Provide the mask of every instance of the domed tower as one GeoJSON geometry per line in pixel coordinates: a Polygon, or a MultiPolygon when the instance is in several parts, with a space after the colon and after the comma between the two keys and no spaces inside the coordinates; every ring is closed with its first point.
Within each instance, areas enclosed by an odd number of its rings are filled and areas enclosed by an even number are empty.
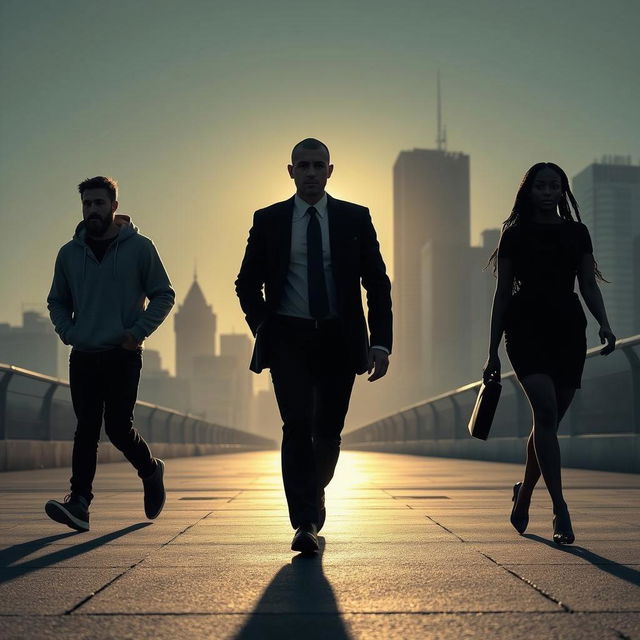
{"type": "Polygon", "coordinates": [[[194,359],[199,356],[216,356],[215,349],[217,322],[217,317],[212,310],[212,306],[208,304],[197,280],[197,274],[194,274],[194,280],[185,298],[183,304],[179,306],[174,318],[174,328],[176,336],[176,377],[186,379],[194,378],[194,359]]]}

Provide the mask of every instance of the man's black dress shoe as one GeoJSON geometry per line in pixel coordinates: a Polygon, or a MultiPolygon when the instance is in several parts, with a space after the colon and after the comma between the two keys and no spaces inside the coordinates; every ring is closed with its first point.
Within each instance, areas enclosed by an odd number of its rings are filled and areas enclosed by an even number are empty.
{"type": "Polygon", "coordinates": [[[306,523],[298,527],[293,539],[291,547],[292,550],[303,553],[313,553],[319,550],[317,535],[318,530],[315,523],[306,523]]]}

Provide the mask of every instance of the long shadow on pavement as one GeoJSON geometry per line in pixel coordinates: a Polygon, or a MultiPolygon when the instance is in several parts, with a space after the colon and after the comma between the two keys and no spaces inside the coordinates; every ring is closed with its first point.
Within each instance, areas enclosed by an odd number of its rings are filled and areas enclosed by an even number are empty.
{"type": "Polygon", "coordinates": [[[348,632],[341,618],[333,590],[322,569],[322,557],[326,543],[323,537],[319,537],[320,552],[313,556],[298,555],[293,557],[290,563],[281,568],[267,587],[251,615],[243,627],[236,636],[234,640],[262,640],[288,638],[302,638],[306,640],[351,640],[352,636],[348,632]]]}
{"type": "Polygon", "coordinates": [[[640,586],[640,571],[625,565],[619,564],[579,546],[573,545],[560,545],[534,534],[524,534],[523,537],[542,543],[550,547],[583,559],[605,572],[630,583],[636,586],[640,586]]]}
{"type": "Polygon", "coordinates": [[[57,563],[86,553],[132,532],[151,525],[151,522],[141,522],[70,547],[65,547],[43,556],[17,564],[14,563],[53,542],[67,538],[74,538],[82,532],[69,532],[28,541],[0,550],[0,583],[12,580],[19,576],[27,574],[37,569],[49,567],[57,563]]]}

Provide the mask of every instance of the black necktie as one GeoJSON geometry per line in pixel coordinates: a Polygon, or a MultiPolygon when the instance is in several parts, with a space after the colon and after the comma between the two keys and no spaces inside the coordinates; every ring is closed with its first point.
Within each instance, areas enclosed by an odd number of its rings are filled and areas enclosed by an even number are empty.
{"type": "Polygon", "coordinates": [[[311,316],[316,319],[325,318],[329,313],[329,304],[325,278],[321,230],[317,210],[313,207],[309,207],[307,211],[309,218],[307,229],[307,261],[309,306],[311,316]]]}

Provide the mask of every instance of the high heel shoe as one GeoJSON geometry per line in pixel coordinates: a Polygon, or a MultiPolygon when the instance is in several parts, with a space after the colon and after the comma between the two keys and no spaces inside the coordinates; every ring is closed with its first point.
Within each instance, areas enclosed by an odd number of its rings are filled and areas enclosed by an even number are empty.
{"type": "Polygon", "coordinates": [[[564,512],[557,514],[554,513],[553,522],[553,540],[557,545],[572,544],[575,540],[575,536],[572,527],[570,516],[567,508],[565,508],[564,512]]]}
{"type": "Polygon", "coordinates": [[[513,526],[518,532],[521,536],[525,531],[527,527],[529,519],[528,514],[524,517],[516,517],[515,514],[517,503],[519,493],[523,483],[519,482],[514,485],[513,490],[513,495],[512,499],[513,505],[510,517],[510,521],[513,526]]]}

